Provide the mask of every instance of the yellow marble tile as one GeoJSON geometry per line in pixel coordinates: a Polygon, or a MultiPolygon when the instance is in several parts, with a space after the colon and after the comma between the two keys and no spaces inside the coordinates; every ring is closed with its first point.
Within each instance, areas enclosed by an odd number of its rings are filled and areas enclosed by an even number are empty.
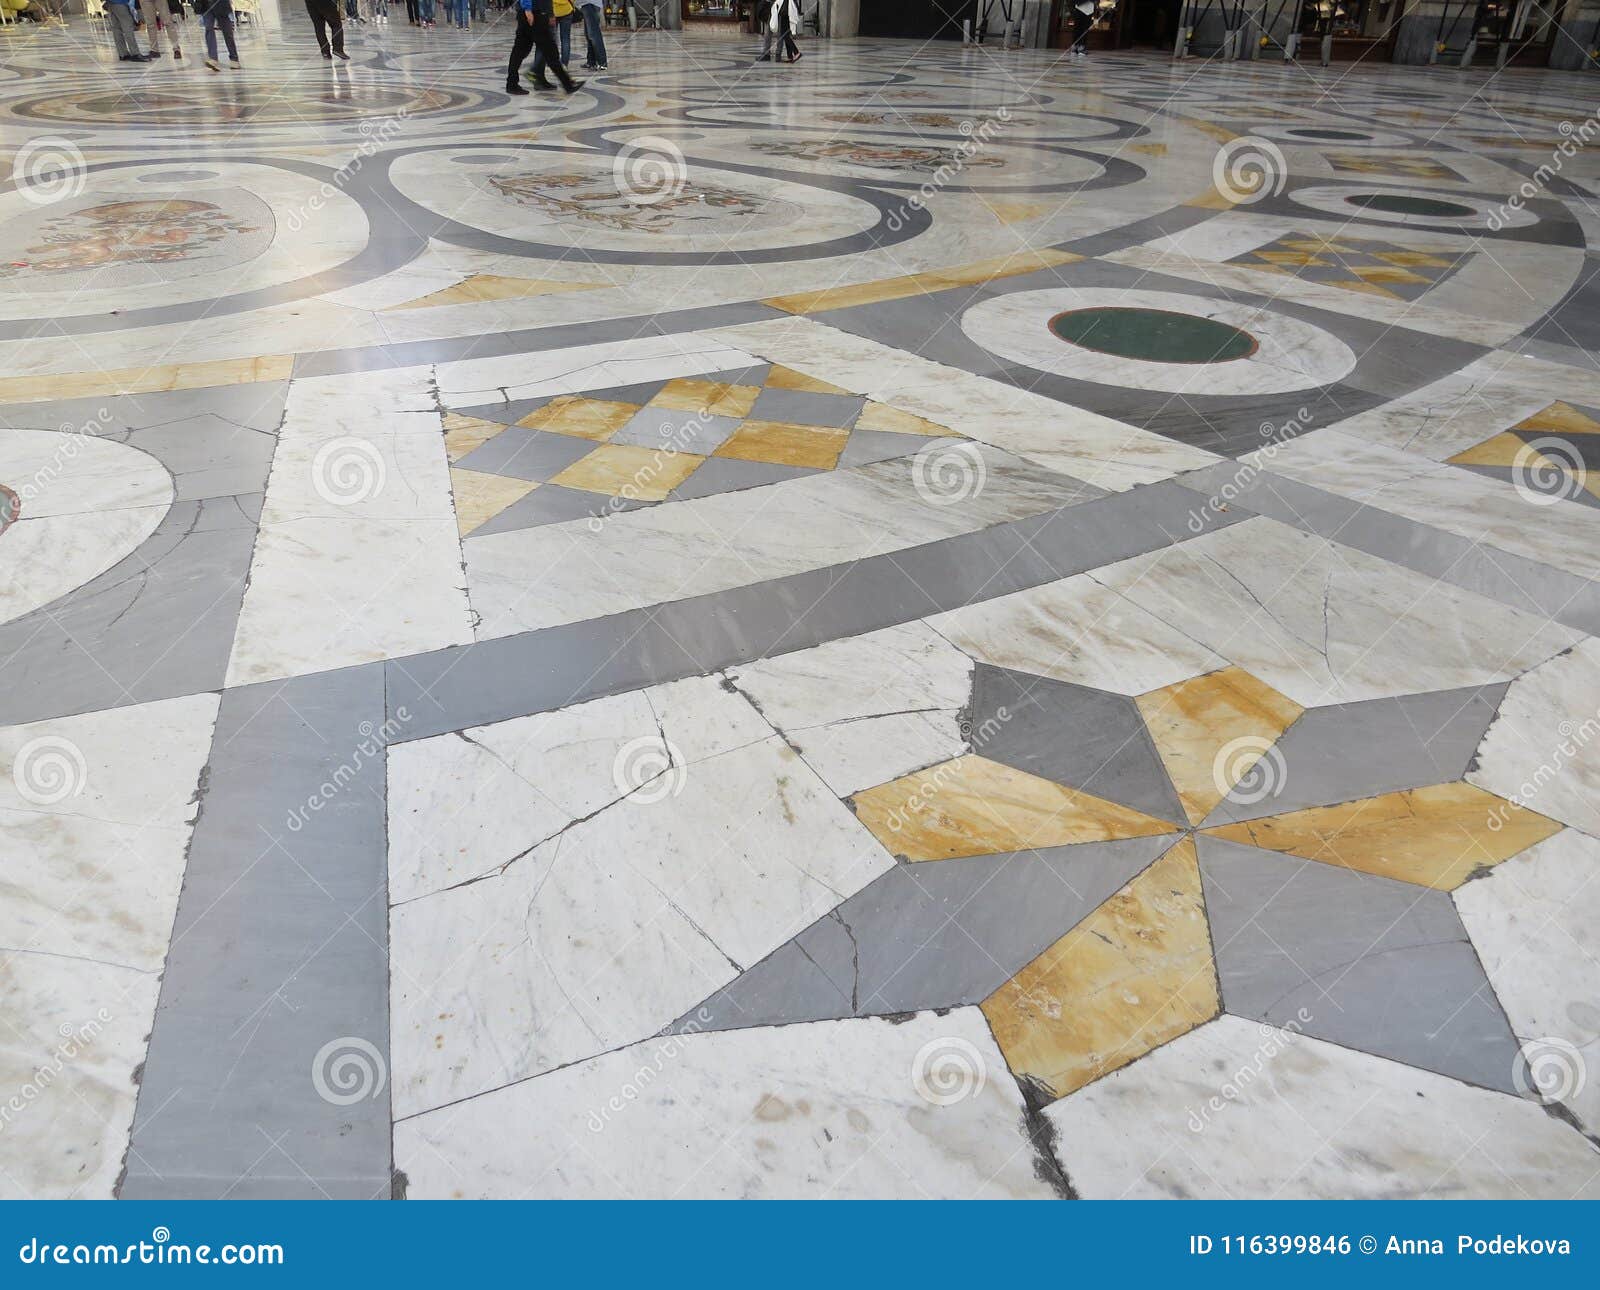
{"type": "Polygon", "coordinates": [[[1037,1093],[1050,1100],[1065,1096],[1218,1015],[1220,1004],[1194,842],[1185,838],[979,1005],[1011,1070],[1037,1093]]]}
{"type": "Polygon", "coordinates": [[[602,442],[609,440],[641,409],[641,405],[603,400],[594,400],[573,396],[562,396],[522,418],[517,424],[523,428],[536,429],[602,442]]]}
{"type": "Polygon", "coordinates": [[[1135,701],[1191,824],[1198,824],[1249,774],[1264,753],[1301,714],[1304,709],[1240,668],[1230,667],[1139,696],[1135,701]]]}
{"type": "Polygon", "coordinates": [[[1399,266],[1417,267],[1450,268],[1453,260],[1421,251],[1376,252],[1375,257],[1387,263],[1399,266]]]}
{"type": "Polygon", "coordinates": [[[852,798],[858,818],[891,853],[915,861],[931,861],[1062,845],[1157,835],[1174,831],[1173,826],[1142,813],[973,754],[969,754],[858,793],[852,798]]]}
{"type": "Polygon", "coordinates": [[[1169,147],[1166,143],[1143,143],[1131,145],[1129,150],[1155,157],[1164,157],[1168,155],[1169,147]]]}
{"type": "Polygon", "coordinates": [[[1465,783],[1452,783],[1367,798],[1339,805],[1296,811],[1275,817],[1206,829],[1208,835],[1446,891],[1452,890],[1476,872],[1510,858],[1561,829],[1560,824],[1465,783]]]}
{"type": "Polygon", "coordinates": [[[273,355],[150,366],[0,378],[0,403],[22,403],[104,395],[159,392],[289,379],[292,372],[293,355],[273,355]]]}
{"type": "Polygon", "coordinates": [[[764,303],[789,313],[800,315],[933,293],[962,285],[975,285],[1078,261],[1083,257],[1070,253],[1046,249],[990,258],[962,265],[900,277],[767,299],[764,303]]]}
{"type": "Polygon", "coordinates": [[[741,419],[748,416],[760,392],[760,387],[689,378],[670,380],[650,402],[651,407],[700,413],[741,419]]]}
{"type": "Polygon", "coordinates": [[[861,429],[926,436],[957,436],[959,432],[888,405],[868,400],[857,419],[854,428],[861,429]]]}
{"type": "Polygon", "coordinates": [[[747,419],[715,452],[713,456],[820,469],[833,469],[849,438],[849,431],[844,429],[806,426],[747,419]]]}
{"type": "Polygon", "coordinates": [[[851,396],[852,392],[801,372],[775,363],[771,368],[764,384],[769,388],[834,395],[851,396]]]}
{"type": "Polygon", "coordinates": [[[558,281],[494,275],[473,275],[457,284],[399,304],[388,306],[385,312],[398,311],[534,297],[552,294],[599,289],[607,284],[558,281]]]}
{"type": "Polygon", "coordinates": [[[447,458],[452,462],[459,460],[507,428],[503,424],[448,411],[443,418],[443,425],[447,458]]]}
{"type": "Polygon", "coordinates": [[[1314,253],[1302,251],[1273,251],[1261,250],[1254,253],[1256,258],[1274,265],[1301,267],[1325,267],[1334,263],[1314,253]]]}
{"type": "Polygon", "coordinates": [[[1056,204],[1047,202],[994,199],[985,198],[983,203],[1002,224],[1009,226],[1048,216],[1058,209],[1056,204]]]}
{"type": "Polygon", "coordinates": [[[458,530],[463,538],[472,532],[538,486],[534,482],[453,467],[450,472],[458,530]]]}
{"type": "Polygon", "coordinates": [[[1377,266],[1347,266],[1349,271],[1362,280],[1371,284],[1395,283],[1410,284],[1427,283],[1429,279],[1400,266],[1386,265],[1377,266]]]}
{"type": "Polygon", "coordinates": [[[1519,455],[1525,453],[1528,447],[1527,441],[1518,435],[1506,431],[1447,459],[1450,464],[1507,467],[1514,466],[1519,455]]]}
{"type": "Polygon", "coordinates": [[[548,481],[553,484],[602,494],[646,501],[662,501],[671,490],[686,480],[706,459],[699,455],[637,446],[609,444],[602,445],[548,481]]]}
{"type": "Polygon", "coordinates": [[[1321,237],[1309,237],[1305,238],[1285,239],[1280,244],[1287,249],[1309,252],[1317,254],[1326,253],[1334,254],[1342,252],[1349,253],[1357,250],[1353,246],[1333,239],[1321,237]]]}
{"type": "Polygon", "coordinates": [[[1557,401],[1517,424],[1516,429],[1566,435],[1600,433],[1600,422],[1566,403],[1557,401]]]}

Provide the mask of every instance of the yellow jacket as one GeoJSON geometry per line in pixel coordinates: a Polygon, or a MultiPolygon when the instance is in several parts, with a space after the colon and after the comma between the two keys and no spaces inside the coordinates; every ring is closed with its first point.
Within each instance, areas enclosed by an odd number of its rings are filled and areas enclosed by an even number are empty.
{"type": "Polygon", "coordinates": [[[575,10],[571,0],[552,0],[553,16],[558,18],[571,16],[575,10]]]}

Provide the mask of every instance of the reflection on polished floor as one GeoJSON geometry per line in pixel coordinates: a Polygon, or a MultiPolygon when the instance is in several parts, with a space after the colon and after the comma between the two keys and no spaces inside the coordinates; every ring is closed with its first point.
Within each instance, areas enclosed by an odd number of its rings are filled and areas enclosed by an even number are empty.
{"type": "Polygon", "coordinates": [[[1600,1193],[1600,259],[1600,152],[1581,148],[1592,75],[1203,62],[817,40],[800,66],[755,64],[744,42],[655,32],[611,35],[610,69],[573,97],[501,93],[509,19],[461,31],[355,27],[349,65],[327,65],[301,16],[241,28],[242,70],[117,62],[99,25],[5,29],[0,134],[17,161],[0,197],[0,888],[0,1196],[263,1196],[1593,1196],[1600,1193]]]}

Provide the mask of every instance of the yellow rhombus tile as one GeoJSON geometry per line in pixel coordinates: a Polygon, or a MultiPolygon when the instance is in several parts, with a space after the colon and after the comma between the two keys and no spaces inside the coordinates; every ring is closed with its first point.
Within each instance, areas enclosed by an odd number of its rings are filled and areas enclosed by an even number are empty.
{"type": "Polygon", "coordinates": [[[848,440],[849,431],[845,429],[807,426],[747,419],[715,452],[713,456],[818,469],[833,469],[848,440]]]}
{"type": "Polygon", "coordinates": [[[1420,251],[1374,252],[1374,257],[1387,263],[1399,266],[1448,268],[1455,262],[1451,259],[1420,251]]]}
{"type": "Polygon", "coordinates": [[[1332,261],[1313,253],[1302,251],[1279,251],[1259,250],[1253,253],[1259,259],[1275,265],[1305,267],[1325,267],[1331,265],[1332,261]]]}
{"type": "Polygon", "coordinates": [[[415,299],[387,307],[386,312],[536,297],[545,295],[598,289],[606,284],[573,282],[492,275],[473,275],[454,285],[415,299]]]}
{"type": "Polygon", "coordinates": [[[1562,434],[1600,434],[1600,422],[1568,404],[1559,400],[1517,424],[1516,429],[1562,434]]]}
{"type": "Polygon", "coordinates": [[[1389,299],[1402,299],[1395,292],[1376,284],[1354,278],[1346,280],[1333,280],[1318,284],[1331,286],[1356,293],[1373,295],[1389,299]]]}
{"type": "Polygon", "coordinates": [[[859,793],[853,798],[858,818],[890,852],[913,861],[932,861],[1078,843],[1114,840],[1173,832],[1175,826],[1139,812],[973,754],[966,755],[859,793]]]}
{"type": "Polygon", "coordinates": [[[868,400],[858,417],[854,428],[859,429],[926,436],[959,436],[957,431],[894,407],[868,400]]]}
{"type": "Polygon", "coordinates": [[[443,418],[443,425],[447,458],[454,463],[506,429],[504,424],[485,420],[448,411],[443,418]]]}
{"type": "Polygon", "coordinates": [[[602,445],[552,478],[550,483],[575,489],[645,501],[661,501],[673,489],[685,481],[706,459],[701,455],[638,446],[609,444],[602,445]]]}
{"type": "Polygon", "coordinates": [[[1350,272],[1362,280],[1371,284],[1396,283],[1413,284],[1426,283],[1430,280],[1399,266],[1381,265],[1377,266],[1347,266],[1350,272]]]}
{"type": "Polygon", "coordinates": [[[1469,784],[1451,783],[1373,797],[1205,830],[1208,835],[1446,891],[1452,890],[1478,871],[1500,863],[1559,831],[1562,825],[1469,784]]]}
{"type": "Polygon", "coordinates": [[[560,396],[516,422],[520,427],[547,431],[602,442],[609,440],[640,410],[640,405],[602,400],[592,400],[574,396],[560,396]]]}
{"type": "Polygon", "coordinates": [[[1513,467],[1520,455],[1526,456],[1530,452],[1528,442],[1516,434],[1504,432],[1448,458],[1450,464],[1504,467],[1513,467]]]}
{"type": "Polygon", "coordinates": [[[851,396],[852,392],[819,379],[787,367],[774,364],[770,370],[764,384],[769,388],[824,394],[851,396]]]}
{"type": "Polygon", "coordinates": [[[537,483],[453,467],[450,473],[458,531],[463,538],[537,487],[537,483]]]}
{"type": "Polygon", "coordinates": [[[979,1005],[1013,1074],[1049,1099],[1059,1099],[1218,1015],[1220,1004],[1194,842],[1186,837],[979,1005]]]}
{"type": "Polygon", "coordinates": [[[741,419],[748,416],[761,391],[759,387],[691,378],[678,378],[668,382],[650,402],[650,407],[700,413],[741,419]]]}
{"type": "Polygon", "coordinates": [[[1230,667],[1139,696],[1135,701],[1191,824],[1198,824],[1250,773],[1267,750],[1300,715],[1304,709],[1240,668],[1230,667]]]}

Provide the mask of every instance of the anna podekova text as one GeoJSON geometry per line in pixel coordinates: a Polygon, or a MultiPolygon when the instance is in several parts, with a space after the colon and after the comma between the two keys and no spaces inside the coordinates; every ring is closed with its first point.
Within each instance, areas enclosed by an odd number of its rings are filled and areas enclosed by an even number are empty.
{"type": "MultiPolygon", "coordinates": [[[[1286,1254],[1348,1254],[1352,1253],[1398,1255],[1444,1255],[1449,1247],[1443,1238],[1406,1238],[1390,1235],[1381,1246],[1374,1237],[1366,1236],[1356,1239],[1346,1235],[1225,1235],[1215,1238],[1200,1233],[1190,1237],[1190,1254],[1213,1253],[1259,1255],[1286,1254]]],[[[1455,1238],[1455,1255],[1570,1255],[1571,1248],[1569,1239],[1498,1234],[1490,1237],[1459,1235],[1455,1238]]]]}

